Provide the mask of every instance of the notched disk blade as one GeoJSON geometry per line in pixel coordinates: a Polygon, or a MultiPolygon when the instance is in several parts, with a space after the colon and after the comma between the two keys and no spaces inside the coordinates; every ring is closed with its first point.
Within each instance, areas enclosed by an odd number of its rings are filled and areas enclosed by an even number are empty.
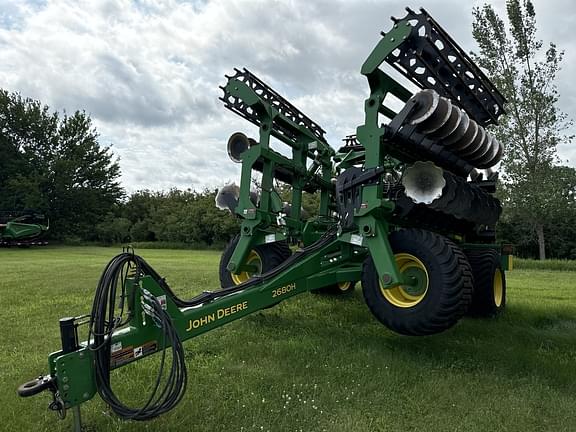
{"type": "Polygon", "coordinates": [[[442,191],[442,195],[438,198],[433,201],[428,207],[442,211],[443,211],[450,202],[454,200],[456,193],[457,185],[453,175],[450,173],[445,171],[443,174],[444,179],[446,183],[442,191]]]}

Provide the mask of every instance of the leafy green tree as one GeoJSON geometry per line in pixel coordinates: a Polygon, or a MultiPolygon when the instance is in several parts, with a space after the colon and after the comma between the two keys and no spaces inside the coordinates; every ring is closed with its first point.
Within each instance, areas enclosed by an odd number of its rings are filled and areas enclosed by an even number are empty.
{"type": "MultiPolygon", "coordinates": [[[[306,192],[302,194],[302,209],[304,210],[304,214],[308,217],[312,217],[317,216],[320,208],[320,192],[310,193],[306,193],[306,192]]],[[[291,203],[292,197],[292,186],[288,184],[278,183],[276,189],[280,197],[284,202],[291,203]]]]}
{"type": "Polygon", "coordinates": [[[215,244],[223,244],[239,233],[239,220],[228,212],[218,209],[215,204],[216,191],[206,189],[201,193],[196,195],[195,206],[198,212],[196,217],[199,223],[195,232],[193,232],[196,240],[210,245],[215,244]]]}
{"type": "Polygon", "coordinates": [[[48,107],[42,107],[40,103],[36,101],[22,99],[19,95],[10,93],[0,89],[0,149],[2,156],[0,160],[0,207],[8,210],[35,207],[43,211],[48,211],[48,203],[43,192],[46,183],[43,178],[43,174],[47,173],[46,158],[49,148],[54,144],[57,127],[57,115],[48,113],[48,107]]]}
{"type": "MultiPolygon", "coordinates": [[[[548,249],[547,256],[554,258],[571,259],[576,259],[576,169],[564,166],[556,166],[552,168],[553,174],[550,178],[552,182],[549,186],[550,195],[541,199],[546,203],[546,208],[549,212],[546,218],[547,245],[548,249]]],[[[533,236],[533,231],[526,216],[517,212],[508,212],[503,215],[499,228],[499,235],[501,240],[515,244],[517,252],[520,256],[526,257],[537,256],[539,251],[538,240],[533,236]]]]}
{"type": "Polygon", "coordinates": [[[120,217],[109,217],[96,225],[96,234],[99,240],[106,243],[113,244],[127,242],[130,238],[130,227],[131,223],[128,219],[120,217]]]}
{"type": "Polygon", "coordinates": [[[564,54],[552,43],[544,49],[542,41],[536,38],[536,16],[533,4],[530,0],[506,0],[507,26],[489,4],[474,9],[473,35],[480,49],[479,54],[473,54],[475,61],[483,68],[508,100],[507,109],[508,115],[502,118],[502,123],[494,132],[506,147],[503,163],[504,184],[501,192],[509,218],[521,220],[530,226],[537,239],[540,260],[546,257],[545,233],[550,221],[555,218],[557,210],[564,205],[564,201],[556,202],[559,184],[555,167],[558,162],[557,147],[559,143],[571,142],[572,137],[564,133],[571,124],[566,115],[557,108],[558,90],[554,83],[564,54]]]}
{"type": "Polygon", "coordinates": [[[0,90],[0,149],[2,156],[0,164],[0,208],[15,209],[34,208],[44,212],[50,219],[52,236],[60,237],[75,235],[87,239],[95,237],[94,228],[112,210],[124,193],[119,183],[120,169],[109,147],[102,147],[98,142],[98,135],[88,115],[82,111],[70,115],[53,113],[39,102],[0,90]]]}
{"type": "Polygon", "coordinates": [[[101,226],[98,232],[98,240],[110,243],[112,237],[118,238],[110,235],[117,227],[122,227],[131,241],[156,241],[194,244],[202,246],[222,245],[239,232],[239,220],[228,213],[215,208],[215,201],[216,191],[207,189],[201,192],[173,189],[167,192],[138,191],[131,195],[126,202],[122,204],[117,215],[107,222],[111,225],[110,231],[101,226]],[[123,222],[129,221],[128,226],[123,222]]]}

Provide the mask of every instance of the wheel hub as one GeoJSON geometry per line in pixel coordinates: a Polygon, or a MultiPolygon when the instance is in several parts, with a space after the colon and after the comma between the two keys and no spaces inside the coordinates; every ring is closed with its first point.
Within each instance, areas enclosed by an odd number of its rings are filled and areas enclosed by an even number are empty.
{"type": "Polygon", "coordinates": [[[235,285],[238,285],[248,280],[255,275],[258,275],[262,273],[262,260],[259,254],[255,250],[251,250],[249,254],[245,264],[249,269],[254,271],[243,271],[237,274],[233,273],[231,275],[232,280],[235,285]]]}
{"type": "Polygon", "coordinates": [[[495,271],[494,276],[493,288],[494,300],[496,307],[501,307],[503,300],[503,286],[502,275],[501,270],[497,268],[495,271]]]}
{"type": "Polygon", "coordinates": [[[385,289],[380,285],[383,296],[392,304],[398,307],[405,308],[413,307],[423,300],[428,289],[429,283],[429,277],[424,263],[420,259],[410,254],[404,253],[400,253],[395,255],[396,262],[404,280],[410,282],[391,288],[385,289]]]}
{"type": "Polygon", "coordinates": [[[404,290],[408,295],[413,296],[419,296],[423,295],[426,291],[428,282],[426,273],[425,269],[415,266],[408,267],[402,272],[404,279],[409,282],[403,285],[402,285],[404,290]]]}

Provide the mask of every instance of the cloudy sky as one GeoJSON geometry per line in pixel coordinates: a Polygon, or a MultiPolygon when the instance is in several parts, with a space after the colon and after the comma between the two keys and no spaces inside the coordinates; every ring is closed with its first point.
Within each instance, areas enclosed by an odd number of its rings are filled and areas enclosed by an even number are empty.
{"type": "MultiPolygon", "coordinates": [[[[380,37],[379,32],[391,28],[390,15],[402,16],[406,5],[416,9],[423,5],[467,51],[476,49],[471,34],[472,8],[483,1],[435,0],[411,4],[404,0],[14,0],[0,0],[0,87],[41,101],[56,110],[84,110],[91,115],[105,145],[109,145],[120,158],[123,185],[129,190],[216,187],[239,178],[239,166],[229,161],[225,147],[228,135],[239,130],[255,136],[254,127],[222,107],[219,86],[225,83],[224,75],[237,67],[247,67],[292,102],[327,131],[329,140],[336,148],[344,136],[353,132],[363,119],[363,102],[368,93],[367,83],[358,70],[380,37]]],[[[535,0],[540,38],[546,42],[553,41],[566,51],[565,61],[557,83],[561,95],[560,106],[571,118],[576,118],[576,34],[572,25],[576,20],[576,3],[572,0],[535,0]]],[[[560,156],[576,167],[576,144],[560,146],[560,156]]],[[[494,7],[503,12],[504,0],[493,0],[494,7]]]]}

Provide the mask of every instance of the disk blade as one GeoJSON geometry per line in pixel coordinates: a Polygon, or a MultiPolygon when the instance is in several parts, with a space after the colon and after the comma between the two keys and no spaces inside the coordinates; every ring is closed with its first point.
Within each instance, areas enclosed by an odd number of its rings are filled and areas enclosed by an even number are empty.
{"type": "Polygon", "coordinates": [[[434,90],[426,89],[415,94],[411,99],[416,101],[416,109],[410,114],[410,125],[418,125],[427,120],[435,111],[438,105],[440,97],[434,90]]]}
{"type": "Polygon", "coordinates": [[[482,126],[478,126],[478,131],[475,138],[471,142],[465,149],[458,151],[459,155],[468,160],[467,157],[481,149],[484,144],[486,140],[486,132],[482,126]]]}
{"type": "Polygon", "coordinates": [[[464,134],[460,140],[456,141],[453,145],[455,151],[457,152],[464,151],[475,139],[478,132],[478,127],[477,123],[473,120],[469,118],[468,126],[464,134]]]}
{"type": "Polygon", "coordinates": [[[442,195],[438,198],[433,201],[428,207],[442,211],[446,208],[446,207],[454,198],[456,194],[457,185],[452,174],[445,171],[443,175],[446,184],[442,190],[442,195]]]}
{"type": "Polygon", "coordinates": [[[416,203],[430,204],[433,201],[441,196],[446,183],[445,179],[443,175],[443,170],[432,163],[428,161],[424,162],[420,161],[416,161],[413,165],[406,168],[402,176],[402,185],[404,186],[405,194],[416,203]]]}
{"type": "Polygon", "coordinates": [[[492,144],[495,150],[495,153],[490,159],[483,163],[479,164],[478,165],[479,168],[489,168],[497,164],[500,160],[502,156],[503,151],[503,147],[501,142],[494,138],[492,144]]]}
{"type": "Polygon", "coordinates": [[[219,190],[215,198],[215,203],[217,208],[221,210],[228,210],[233,213],[238,204],[238,200],[240,192],[240,187],[233,183],[232,184],[226,185],[219,190]]]}
{"type": "Polygon", "coordinates": [[[492,136],[487,132],[485,132],[485,139],[478,149],[470,155],[468,157],[468,161],[473,165],[477,165],[478,161],[482,160],[490,152],[491,148],[492,136]]]}
{"type": "Polygon", "coordinates": [[[440,97],[437,108],[431,116],[425,121],[420,124],[418,128],[423,134],[428,135],[436,132],[442,128],[448,121],[451,115],[451,108],[452,106],[450,100],[440,97]]]}
{"type": "Polygon", "coordinates": [[[465,217],[468,212],[471,205],[471,196],[470,189],[468,188],[466,183],[463,179],[456,177],[457,187],[456,193],[453,200],[450,202],[448,204],[443,211],[446,213],[451,214],[460,219],[465,219],[465,217]]]}
{"type": "Polygon", "coordinates": [[[459,125],[461,120],[461,116],[459,108],[451,104],[451,108],[449,117],[445,124],[437,130],[429,135],[430,138],[436,140],[441,140],[453,133],[459,125]]]}
{"type": "Polygon", "coordinates": [[[453,106],[453,110],[455,107],[457,111],[460,118],[457,126],[455,130],[443,139],[442,143],[446,146],[453,146],[457,142],[462,139],[468,128],[469,124],[469,118],[466,112],[458,108],[453,106]]]}
{"type": "Polygon", "coordinates": [[[487,135],[489,139],[487,143],[487,150],[485,154],[476,158],[471,161],[476,166],[480,168],[486,168],[490,167],[485,165],[490,162],[497,154],[499,145],[495,137],[491,133],[487,132],[487,135]]]}

